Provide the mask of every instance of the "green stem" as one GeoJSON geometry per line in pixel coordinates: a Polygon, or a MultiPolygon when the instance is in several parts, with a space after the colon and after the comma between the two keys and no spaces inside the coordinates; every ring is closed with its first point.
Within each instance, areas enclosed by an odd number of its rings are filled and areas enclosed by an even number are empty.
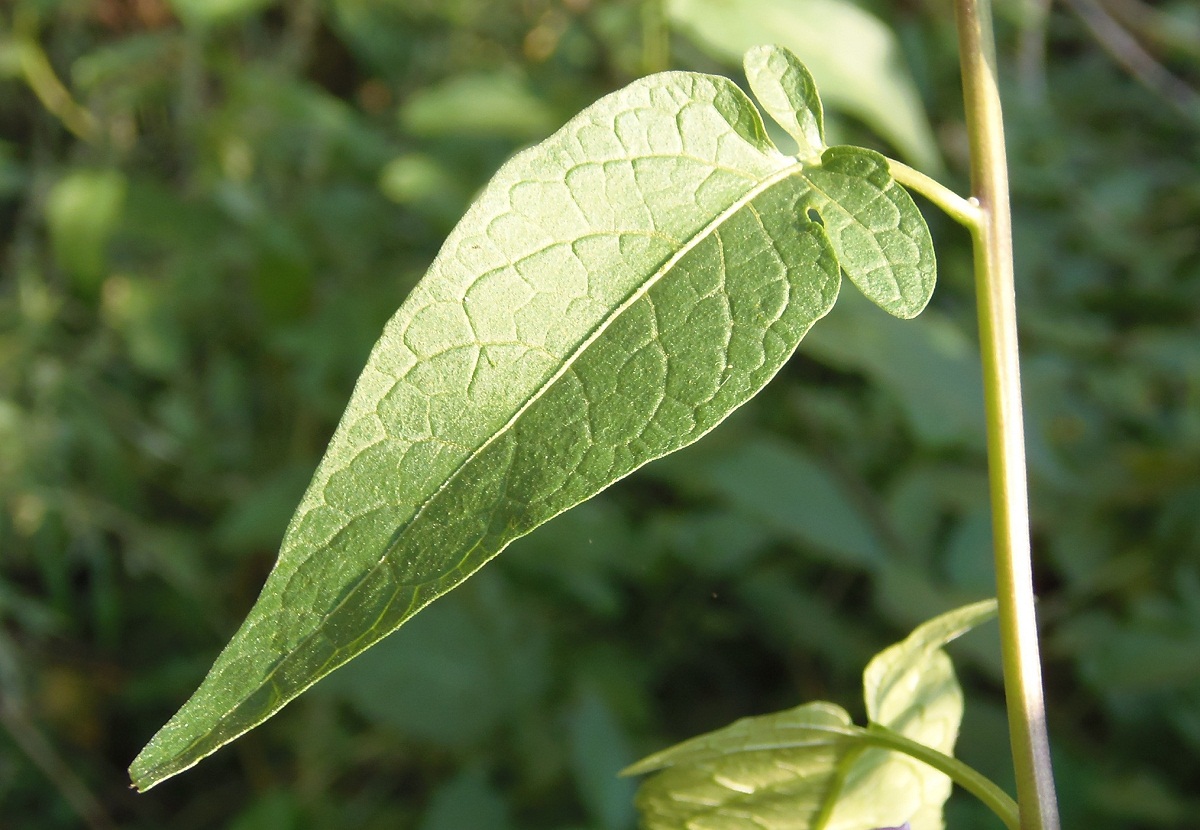
{"type": "Polygon", "coordinates": [[[988,778],[959,760],[874,723],[870,728],[861,732],[861,738],[865,743],[908,755],[947,775],[954,782],[975,796],[1005,823],[1008,830],[1020,830],[1018,806],[1009,795],[988,778]]]}
{"type": "Polygon", "coordinates": [[[977,204],[972,200],[965,199],[930,176],[893,159],[888,158],[889,172],[896,181],[907,188],[920,194],[955,220],[973,232],[981,223],[981,213],[977,204]]]}
{"type": "Polygon", "coordinates": [[[56,74],[36,37],[35,19],[33,15],[17,13],[13,26],[13,43],[18,53],[20,70],[27,84],[45,108],[52,114],[71,132],[84,141],[93,141],[98,135],[98,124],[93,114],[74,100],[69,91],[56,74]]]}
{"type": "Polygon", "coordinates": [[[1007,710],[1022,830],[1058,830],[1059,824],[1046,725],[1033,591],[1027,489],[1018,353],[1010,208],[1002,115],[1000,106],[989,0],[955,0],[966,117],[971,153],[972,192],[982,214],[973,231],[977,298],[984,381],[996,573],[1007,710]]]}

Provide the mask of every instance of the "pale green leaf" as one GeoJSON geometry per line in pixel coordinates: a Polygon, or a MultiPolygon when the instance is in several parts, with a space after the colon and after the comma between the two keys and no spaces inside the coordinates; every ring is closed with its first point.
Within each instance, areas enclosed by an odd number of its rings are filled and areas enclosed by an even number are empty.
{"type": "Polygon", "coordinates": [[[921,101],[894,34],[881,20],[848,0],[669,0],[667,8],[674,25],[731,67],[739,64],[745,51],[763,43],[775,43],[795,53],[815,78],[827,106],[859,118],[895,146],[914,165],[933,173],[941,168],[940,156],[921,101]]]}
{"type": "Polygon", "coordinates": [[[622,771],[626,775],[640,775],[683,765],[709,762],[731,754],[769,751],[781,748],[800,748],[841,742],[843,729],[853,726],[850,717],[843,708],[827,702],[814,702],[770,715],[742,718],[726,727],[691,739],[643,759],[622,771]]]}
{"type": "Polygon", "coordinates": [[[829,310],[838,292],[838,265],[824,228],[805,217],[810,186],[797,161],[780,153],[767,140],[757,111],[736,86],[723,78],[670,72],[638,81],[596,103],[538,146],[517,156],[500,170],[450,236],[428,273],[385,329],[322,462],[286,533],[278,561],[256,605],[197,692],[135,761],[130,774],[142,790],[176,773],[260,723],[321,677],[376,642],[525,533],[651,460],[698,439],[757,391],[780,368],[811,324],[829,310]]]}
{"type": "MultiPolygon", "coordinates": [[[[962,693],[950,660],[941,647],[995,614],[995,600],[988,600],[948,612],[919,626],[909,637],[874,656],[864,672],[864,696],[869,720],[946,755],[952,755],[963,713],[962,693]]],[[[826,826],[827,830],[862,830],[869,827],[896,826],[908,821],[913,830],[939,830],[943,827],[942,808],[951,791],[951,779],[922,762],[903,754],[873,747],[862,754],[847,774],[841,796],[826,826]]]]}
{"type": "Polygon", "coordinates": [[[647,830],[864,830],[910,823],[912,830],[942,828],[942,807],[951,790],[948,776],[904,753],[881,747],[896,745],[877,733],[879,725],[948,756],[952,753],[962,713],[962,695],[942,645],[995,613],[994,600],[952,611],[917,628],[910,637],[873,657],[863,677],[871,729],[856,728],[842,708],[820,701],[775,714],[744,719],[651,756],[626,770],[628,774],[658,773],[644,783],[636,800],[647,830]]]}
{"type": "Polygon", "coordinates": [[[860,147],[836,146],[824,151],[820,166],[805,168],[804,175],[812,186],[807,202],[820,215],[843,269],[853,282],[874,303],[895,316],[908,319],[920,313],[931,298],[936,278],[935,254],[927,225],[908,192],[891,178],[886,159],[877,153],[860,147]]]}
{"type": "Polygon", "coordinates": [[[797,142],[799,159],[818,159],[825,148],[822,106],[814,80],[804,65],[790,52],[775,46],[759,46],[748,51],[744,58],[744,66],[749,84],[763,110],[773,118],[797,142]]]}
{"type": "Polygon", "coordinates": [[[627,769],[626,774],[639,774],[661,770],[640,787],[636,801],[645,830],[765,830],[806,830],[821,812],[835,787],[839,765],[855,747],[854,729],[846,712],[833,704],[818,702],[770,715],[742,719],[725,728],[687,741],[650,757],[627,769]]]}
{"type": "Polygon", "coordinates": [[[950,642],[996,615],[998,606],[993,598],[950,611],[920,625],[904,640],[882,651],[871,660],[864,672],[864,696],[869,720],[939,749],[936,743],[922,739],[907,731],[908,725],[921,719],[920,707],[923,703],[924,689],[934,687],[922,680],[928,660],[950,642]]]}

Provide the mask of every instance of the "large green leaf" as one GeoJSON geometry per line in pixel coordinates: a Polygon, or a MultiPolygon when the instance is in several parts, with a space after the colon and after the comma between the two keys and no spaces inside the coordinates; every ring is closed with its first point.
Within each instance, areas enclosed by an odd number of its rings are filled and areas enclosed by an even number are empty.
{"type": "MultiPolygon", "coordinates": [[[[831,166],[804,164],[774,148],[751,101],[727,79],[690,73],[665,73],[641,80],[595,103],[541,144],[515,157],[498,172],[450,236],[425,277],[391,321],[371,355],[331,444],[285,535],[279,558],[254,608],[194,695],[134,762],[130,775],[141,790],[175,774],[267,718],[317,680],[388,634],[426,605],[458,584],[515,539],[650,461],[698,439],[761,388],[788,358],[808,328],[831,308],[839,287],[839,263],[889,311],[907,317],[924,306],[934,282],[929,234],[912,245],[895,244],[894,232],[910,237],[916,208],[892,198],[895,186],[868,163],[844,165],[840,148],[830,148],[831,166]],[[895,286],[877,278],[878,250],[893,267],[895,286]]],[[[750,73],[758,88],[779,82],[750,73]]]]}
{"type": "Polygon", "coordinates": [[[952,611],[918,627],[907,639],[877,654],[863,673],[869,728],[855,727],[845,711],[832,703],[816,702],[775,714],[742,719],[727,727],[690,740],[649,757],[625,770],[629,774],[658,773],[644,783],[636,799],[646,830],[866,830],[909,823],[913,830],[934,830],[942,827],[942,807],[950,792],[950,778],[911,756],[897,751],[886,735],[895,733],[949,757],[952,753],[962,713],[962,694],[942,645],[995,614],[995,602],[990,600],[952,611]]]}

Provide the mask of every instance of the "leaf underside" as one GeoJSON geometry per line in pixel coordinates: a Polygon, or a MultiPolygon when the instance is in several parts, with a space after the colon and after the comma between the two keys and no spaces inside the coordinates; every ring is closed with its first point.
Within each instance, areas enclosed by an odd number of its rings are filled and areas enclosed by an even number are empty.
{"type": "Polygon", "coordinates": [[[645,78],[591,105],[542,144],[518,155],[499,171],[448,238],[429,271],[387,326],[358,382],[337,431],[284,537],[278,560],[254,607],[195,694],[140,754],[129,771],[140,791],[178,773],[266,719],[322,677],[370,646],[474,572],[510,542],[646,463],[697,440],[758,391],[784,364],[810,326],[833,306],[843,269],[869,297],[898,316],[911,317],[926,304],[933,285],[932,248],[924,222],[879,155],[854,148],[829,148],[820,165],[804,165],[771,145],[755,107],[733,83],[720,77],[676,72],[645,78]]]}
{"type": "MultiPolygon", "coordinates": [[[[907,824],[914,830],[938,830],[943,827],[942,810],[952,785],[946,775],[909,756],[870,745],[870,730],[854,726],[845,710],[831,703],[815,702],[782,712],[744,719],[646,758],[626,770],[626,774],[655,773],[639,788],[637,803],[645,830],[862,830],[907,824]]],[[[989,600],[949,612],[917,628],[907,639],[877,654],[864,672],[864,690],[871,729],[882,727],[951,756],[962,715],[962,693],[943,645],[995,614],[995,602],[989,600]]]]}

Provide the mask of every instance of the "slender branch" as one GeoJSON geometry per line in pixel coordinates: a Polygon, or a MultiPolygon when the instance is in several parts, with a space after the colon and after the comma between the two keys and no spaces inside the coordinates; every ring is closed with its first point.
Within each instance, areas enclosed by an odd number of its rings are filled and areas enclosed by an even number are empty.
{"type": "Polygon", "coordinates": [[[98,124],[92,113],[74,100],[65,86],[55,73],[44,51],[31,35],[22,32],[13,39],[18,51],[21,71],[27,84],[48,111],[59,119],[68,130],[84,141],[92,141],[97,137],[98,124]]]}
{"type": "Polygon", "coordinates": [[[1067,0],[1067,4],[1091,32],[1101,46],[1143,86],[1160,97],[1184,116],[1194,119],[1200,119],[1200,94],[1183,80],[1172,73],[1147,50],[1113,17],[1095,0],[1067,0]]]}
{"type": "Polygon", "coordinates": [[[893,178],[902,185],[920,194],[946,213],[953,219],[972,231],[980,224],[981,214],[977,204],[971,200],[965,199],[928,175],[895,160],[888,158],[889,170],[893,178]]]}
{"type": "Polygon", "coordinates": [[[1032,578],[1027,487],[1018,352],[1011,224],[1003,125],[998,88],[989,0],[955,0],[967,125],[971,151],[972,188],[983,218],[973,233],[977,298],[984,380],[995,560],[1007,708],[1022,830],[1058,830],[1059,823],[1046,724],[1032,578]]]}
{"type": "Polygon", "coordinates": [[[0,636],[0,729],[7,732],[14,743],[46,777],[54,786],[63,800],[89,830],[115,830],[116,826],[97,798],[30,718],[22,692],[17,650],[6,637],[0,636]]]}

